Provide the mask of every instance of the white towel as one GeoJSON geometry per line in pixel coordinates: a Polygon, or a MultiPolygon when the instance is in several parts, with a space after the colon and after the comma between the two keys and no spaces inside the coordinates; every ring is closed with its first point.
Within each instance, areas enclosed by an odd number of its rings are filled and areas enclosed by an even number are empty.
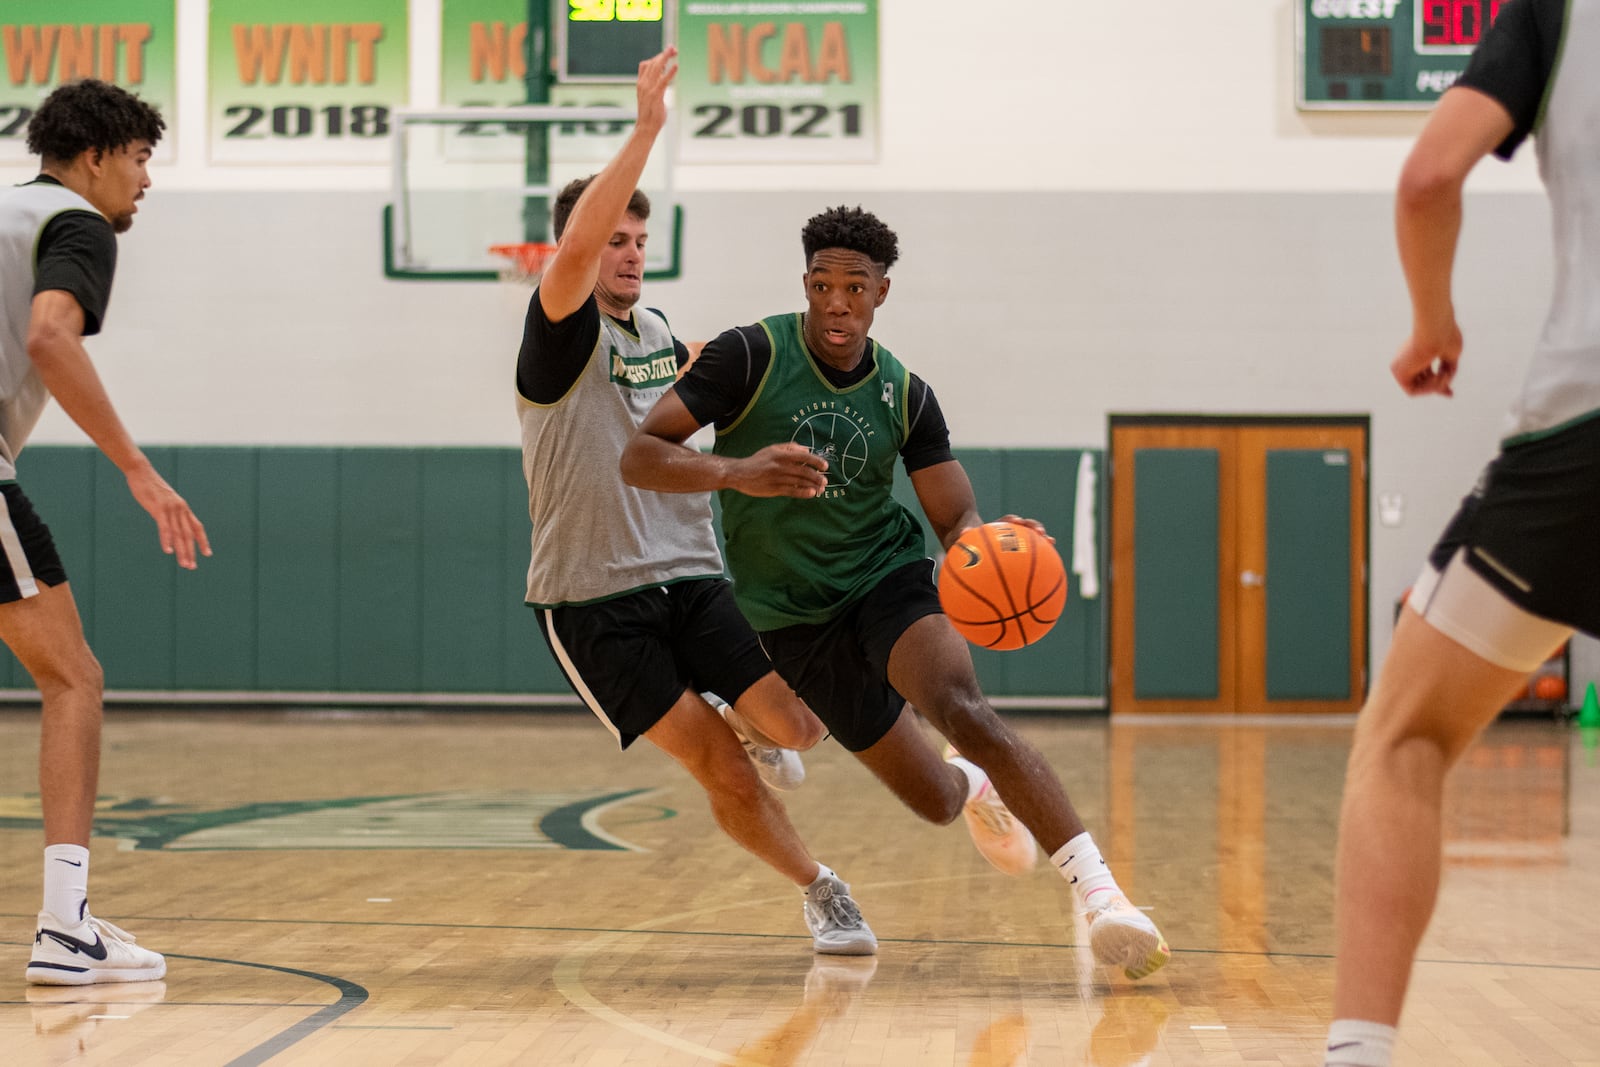
{"type": "Polygon", "coordinates": [[[1076,485],[1071,569],[1078,579],[1078,594],[1086,600],[1098,597],[1098,587],[1096,499],[1096,484],[1097,478],[1093,454],[1087,450],[1081,453],[1076,485]]]}

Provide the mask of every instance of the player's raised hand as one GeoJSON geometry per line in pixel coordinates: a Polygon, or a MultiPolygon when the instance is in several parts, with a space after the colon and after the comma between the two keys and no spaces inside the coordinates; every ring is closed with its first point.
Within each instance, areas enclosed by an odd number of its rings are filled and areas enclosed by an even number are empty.
{"type": "Polygon", "coordinates": [[[827,485],[827,462],[802,445],[790,442],[767,446],[750,456],[735,461],[729,467],[727,475],[729,487],[752,497],[773,497],[784,496],[807,499],[820,495],[827,485]]]}
{"type": "Polygon", "coordinates": [[[658,132],[664,126],[667,114],[665,95],[678,69],[676,46],[670,45],[657,55],[640,63],[636,87],[637,105],[637,126],[658,132]]]}
{"type": "Polygon", "coordinates": [[[1391,363],[1391,372],[1406,395],[1415,396],[1436,393],[1448,397],[1453,396],[1452,384],[1463,346],[1463,338],[1454,320],[1441,329],[1426,331],[1416,328],[1391,363]]]}
{"type": "Polygon", "coordinates": [[[156,521],[162,551],[175,556],[180,566],[192,570],[197,568],[196,547],[203,556],[210,556],[212,552],[203,526],[185,501],[152,467],[146,465],[127,475],[129,489],[135,499],[156,521]]]}

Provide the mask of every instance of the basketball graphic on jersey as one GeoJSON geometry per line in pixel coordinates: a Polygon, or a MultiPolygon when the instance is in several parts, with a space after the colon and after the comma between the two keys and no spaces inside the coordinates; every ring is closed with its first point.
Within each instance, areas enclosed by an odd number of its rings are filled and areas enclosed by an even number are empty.
{"type": "Polygon", "coordinates": [[[868,460],[869,452],[866,436],[851,419],[839,413],[824,412],[811,415],[800,423],[791,440],[804,446],[828,463],[826,474],[828,487],[847,486],[861,473],[868,460]]]}

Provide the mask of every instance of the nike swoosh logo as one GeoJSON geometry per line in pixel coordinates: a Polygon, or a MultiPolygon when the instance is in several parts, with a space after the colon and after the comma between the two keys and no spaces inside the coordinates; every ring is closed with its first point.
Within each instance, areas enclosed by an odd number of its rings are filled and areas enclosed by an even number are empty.
{"type": "Polygon", "coordinates": [[[86,942],[71,936],[51,930],[41,928],[38,933],[38,937],[49,937],[74,954],[81,954],[93,959],[101,961],[106,960],[108,953],[105,945],[97,932],[94,943],[86,942]]]}
{"type": "Polygon", "coordinates": [[[61,862],[76,867],[82,867],[83,863],[80,861],[73,861],[58,857],[56,862],[61,862]]]}
{"type": "Polygon", "coordinates": [[[966,554],[966,561],[959,565],[961,569],[968,569],[978,565],[981,561],[981,554],[967,544],[959,544],[957,547],[961,548],[966,554]]]}
{"type": "Polygon", "coordinates": [[[1329,1045],[1326,1049],[1327,1052],[1333,1052],[1356,1047],[1361,1043],[1357,1041],[1349,1041],[1334,1045],[1329,1045]]]}

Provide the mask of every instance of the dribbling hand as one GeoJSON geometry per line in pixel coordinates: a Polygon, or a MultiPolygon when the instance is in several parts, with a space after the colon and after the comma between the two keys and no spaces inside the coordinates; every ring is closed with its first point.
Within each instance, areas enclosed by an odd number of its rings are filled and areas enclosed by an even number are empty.
{"type": "Polygon", "coordinates": [[[768,446],[734,463],[729,472],[730,487],[751,497],[774,497],[785,496],[806,500],[819,496],[827,486],[827,462],[803,446],[792,442],[768,446]]]}

